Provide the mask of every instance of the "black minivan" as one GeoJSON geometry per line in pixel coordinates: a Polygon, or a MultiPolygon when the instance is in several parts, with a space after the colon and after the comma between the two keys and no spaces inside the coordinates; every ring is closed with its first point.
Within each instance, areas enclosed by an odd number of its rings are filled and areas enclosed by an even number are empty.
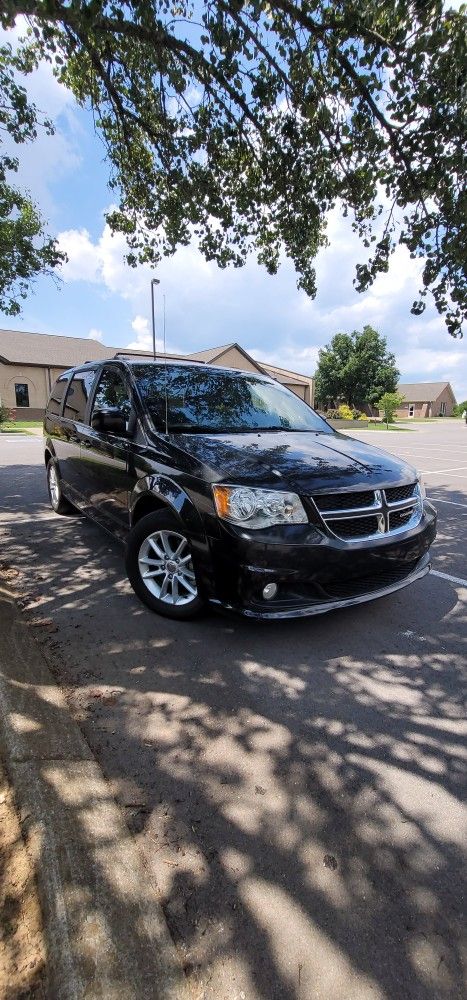
{"type": "Polygon", "coordinates": [[[387,595],[421,578],[430,570],[429,548],[436,534],[436,516],[414,468],[381,450],[337,432],[311,408],[280,383],[260,374],[194,363],[119,359],[85,365],[62,374],[54,385],[47,407],[44,425],[47,480],[51,504],[58,514],[76,506],[125,541],[127,575],[138,597],[155,612],[177,619],[193,618],[206,603],[258,619],[276,619],[308,616],[387,595]]]}

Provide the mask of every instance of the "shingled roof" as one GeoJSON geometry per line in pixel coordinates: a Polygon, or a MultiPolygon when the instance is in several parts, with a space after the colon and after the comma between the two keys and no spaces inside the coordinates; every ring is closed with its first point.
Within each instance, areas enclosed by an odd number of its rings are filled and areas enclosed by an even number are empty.
{"type": "Polygon", "coordinates": [[[0,358],[9,363],[23,365],[28,364],[67,368],[82,364],[88,361],[99,360],[113,357],[117,349],[103,345],[94,340],[64,336],[49,335],[1,329],[0,334],[0,358]]]}
{"type": "Polygon", "coordinates": [[[397,389],[398,393],[404,397],[404,401],[409,403],[416,402],[432,402],[436,401],[440,394],[448,387],[452,394],[452,390],[449,382],[432,382],[408,384],[398,384],[397,389]]]}
{"type": "MultiPolygon", "coordinates": [[[[98,361],[115,357],[152,358],[152,352],[127,348],[109,347],[91,339],[0,329],[0,360],[10,364],[43,366],[54,368],[69,368],[83,364],[87,361],[98,361]]],[[[279,381],[292,384],[301,383],[310,384],[311,377],[272,365],[258,361],[244,350],[237,342],[227,344],[189,354],[167,353],[165,357],[170,360],[194,361],[203,364],[222,364],[222,358],[234,348],[246,359],[253,363],[259,371],[279,378],[279,381]]],[[[164,357],[158,350],[158,358],[164,357]]]]}

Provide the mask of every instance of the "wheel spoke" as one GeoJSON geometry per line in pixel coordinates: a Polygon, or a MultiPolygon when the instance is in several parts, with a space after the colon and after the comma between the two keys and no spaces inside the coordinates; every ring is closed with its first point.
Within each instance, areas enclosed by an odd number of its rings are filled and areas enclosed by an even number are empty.
{"type": "Polygon", "coordinates": [[[165,598],[167,594],[169,582],[169,578],[167,574],[166,574],[160,590],[160,595],[159,595],[161,599],[165,598]]]}
{"type": "Polygon", "coordinates": [[[198,593],[197,592],[196,587],[194,587],[184,578],[182,578],[181,582],[183,586],[188,592],[194,596],[198,593]]]}
{"type": "Polygon", "coordinates": [[[162,558],[156,559],[148,556],[146,557],[140,557],[139,562],[146,565],[151,566],[163,566],[166,561],[162,558]]]}
{"type": "Polygon", "coordinates": [[[178,580],[177,576],[174,576],[171,582],[172,582],[172,598],[173,604],[176,604],[178,600],[179,595],[178,584],[178,580]]]}
{"type": "Polygon", "coordinates": [[[164,566],[159,568],[151,571],[148,571],[142,574],[144,580],[145,579],[149,579],[166,573],[164,566]]]}
{"type": "Polygon", "coordinates": [[[170,545],[169,539],[169,535],[166,531],[161,534],[161,540],[163,548],[165,553],[169,558],[173,558],[173,551],[170,545]]]}
{"type": "Polygon", "coordinates": [[[183,538],[174,553],[174,558],[179,557],[181,553],[186,546],[186,540],[183,538]]]}
{"type": "Polygon", "coordinates": [[[154,538],[150,537],[149,536],[148,541],[150,545],[156,553],[161,559],[165,558],[166,553],[158,547],[158,546],[154,538]]]}

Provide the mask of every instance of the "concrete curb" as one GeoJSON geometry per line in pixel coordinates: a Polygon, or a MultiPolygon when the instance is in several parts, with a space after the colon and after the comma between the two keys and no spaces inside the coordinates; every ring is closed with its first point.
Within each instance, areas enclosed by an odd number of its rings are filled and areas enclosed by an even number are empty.
{"type": "Polygon", "coordinates": [[[34,861],[43,916],[47,953],[47,993],[56,1000],[189,1000],[186,981],[156,893],[143,866],[140,854],[103,776],[69,711],[63,694],[55,682],[27,623],[22,618],[10,591],[0,585],[0,751],[13,784],[21,821],[26,830],[34,861]]]}

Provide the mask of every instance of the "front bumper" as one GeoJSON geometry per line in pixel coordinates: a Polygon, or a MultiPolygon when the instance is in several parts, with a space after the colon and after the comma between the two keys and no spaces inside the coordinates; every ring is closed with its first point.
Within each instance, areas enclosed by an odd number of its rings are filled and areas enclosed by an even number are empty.
{"type": "Polygon", "coordinates": [[[424,516],[417,527],[395,538],[387,534],[380,539],[348,544],[328,536],[310,526],[290,526],[265,533],[241,532],[223,525],[220,534],[209,540],[212,573],[209,600],[212,605],[252,618],[268,620],[305,617],[383,597],[411,584],[428,573],[430,569],[429,548],[436,535],[436,514],[431,505],[425,504],[424,516]],[[277,597],[268,601],[262,597],[263,587],[272,581],[278,585],[277,597]]]}

